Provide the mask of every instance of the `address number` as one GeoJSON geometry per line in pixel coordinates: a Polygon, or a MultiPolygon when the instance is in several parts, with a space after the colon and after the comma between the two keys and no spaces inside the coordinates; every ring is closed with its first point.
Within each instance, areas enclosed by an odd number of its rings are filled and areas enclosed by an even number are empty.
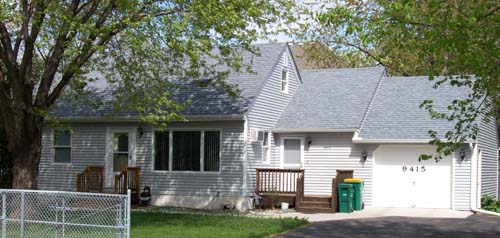
{"type": "Polygon", "coordinates": [[[403,172],[426,172],[426,170],[425,166],[403,166],[402,168],[403,172]]]}

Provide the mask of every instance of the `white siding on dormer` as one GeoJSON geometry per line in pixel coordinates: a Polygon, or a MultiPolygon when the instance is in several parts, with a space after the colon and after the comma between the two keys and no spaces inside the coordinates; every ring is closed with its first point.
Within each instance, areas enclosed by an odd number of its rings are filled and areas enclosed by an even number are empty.
{"type": "MultiPolygon", "coordinates": [[[[264,130],[271,130],[279,119],[282,112],[284,111],[300,84],[300,80],[291,57],[288,47],[286,47],[270,76],[263,84],[260,93],[255,100],[253,105],[248,113],[248,128],[256,128],[264,130]],[[283,69],[288,70],[288,92],[282,92],[281,78],[283,69]]],[[[262,143],[252,143],[250,140],[250,133],[248,133],[247,156],[247,191],[250,193],[254,191],[255,185],[255,168],[275,167],[276,161],[271,149],[271,164],[262,163],[262,143]]],[[[275,141],[275,136],[271,135],[270,147],[274,147],[275,141]]]]}

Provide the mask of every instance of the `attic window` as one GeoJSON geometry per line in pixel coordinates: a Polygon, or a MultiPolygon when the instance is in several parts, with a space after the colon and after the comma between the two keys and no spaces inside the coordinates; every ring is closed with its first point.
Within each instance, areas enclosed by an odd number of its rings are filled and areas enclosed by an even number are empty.
{"type": "Polygon", "coordinates": [[[285,93],[288,93],[289,81],[288,76],[288,72],[285,67],[284,69],[283,67],[281,74],[281,91],[285,93]]]}

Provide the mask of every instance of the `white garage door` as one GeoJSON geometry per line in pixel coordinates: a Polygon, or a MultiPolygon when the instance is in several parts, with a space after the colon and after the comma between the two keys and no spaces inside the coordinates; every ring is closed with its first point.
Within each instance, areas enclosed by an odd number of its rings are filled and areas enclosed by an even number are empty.
{"type": "Polygon", "coordinates": [[[437,163],[433,160],[422,161],[418,162],[418,155],[435,153],[435,149],[433,146],[425,145],[404,146],[400,145],[381,145],[374,153],[374,160],[375,162],[373,174],[373,205],[380,207],[410,207],[433,208],[451,208],[451,170],[452,158],[445,158],[437,163]]]}

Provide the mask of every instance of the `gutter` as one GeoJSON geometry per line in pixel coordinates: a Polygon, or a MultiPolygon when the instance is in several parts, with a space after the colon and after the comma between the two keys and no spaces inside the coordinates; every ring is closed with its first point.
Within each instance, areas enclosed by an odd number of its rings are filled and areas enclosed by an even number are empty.
{"type": "MultiPolygon", "coordinates": [[[[58,120],[65,122],[142,122],[141,117],[135,116],[121,116],[117,117],[69,117],[55,118],[58,120]]],[[[194,115],[190,116],[185,116],[188,121],[240,121],[245,119],[243,115],[194,115]]],[[[183,120],[175,120],[171,122],[183,122],[183,120]]]]}
{"type": "Polygon", "coordinates": [[[356,129],[333,129],[315,128],[300,128],[298,129],[273,129],[272,132],[281,133],[285,133],[304,132],[355,132],[358,130],[356,129]]]}
{"type": "MultiPolygon", "coordinates": [[[[364,144],[374,143],[381,144],[406,144],[410,143],[415,144],[429,144],[431,140],[427,139],[363,139],[360,137],[353,137],[352,139],[353,143],[364,144]]],[[[468,140],[463,143],[470,143],[475,142],[472,140],[468,140]]]]}

